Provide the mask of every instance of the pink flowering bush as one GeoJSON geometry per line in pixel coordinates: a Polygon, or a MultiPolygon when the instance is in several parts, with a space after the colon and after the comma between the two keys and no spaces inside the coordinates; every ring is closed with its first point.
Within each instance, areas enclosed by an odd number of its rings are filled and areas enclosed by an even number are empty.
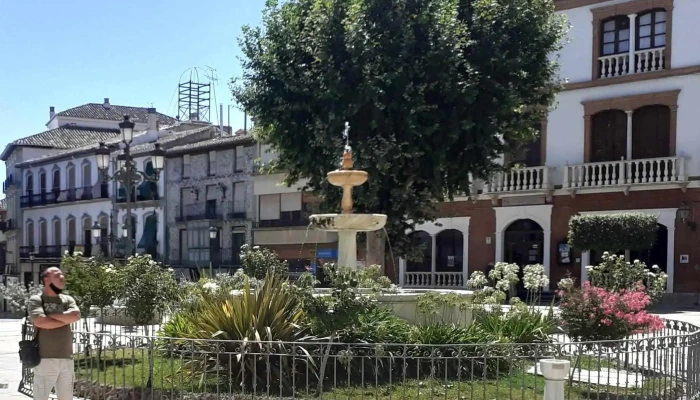
{"type": "Polygon", "coordinates": [[[571,337],[581,341],[596,341],[619,340],[635,333],[646,333],[664,329],[664,323],[662,319],[647,312],[646,308],[651,304],[651,299],[646,293],[646,288],[639,282],[633,290],[624,289],[617,291],[609,291],[603,288],[593,286],[587,281],[582,288],[568,287],[557,292],[561,299],[560,306],[562,322],[571,337]]]}

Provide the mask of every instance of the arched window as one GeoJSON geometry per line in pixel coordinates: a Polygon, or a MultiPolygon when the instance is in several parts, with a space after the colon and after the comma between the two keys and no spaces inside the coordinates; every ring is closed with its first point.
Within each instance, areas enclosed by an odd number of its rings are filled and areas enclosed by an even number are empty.
{"type": "Polygon", "coordinates": [[[43,247],[48,246],[48,229],[47,224],[45,220],[40,220],[39,223],[39,246],[43,247]]]}
{"type": "Polygon", "coordinates": [[[601,47],[603,56],[625,53],[629,52],[630,29],[628,16],[624,15],[610,18],[604,21],[601,26],[602,33],[601,36],[602,40],[601,47]]]}
{"type": "Polygon", "coordinates": [[[666,45],[666,11],[662,10],[652,10],[645,13],[638,15],[637,19],[636,36],[636,50],[640,50],[663,47],[666,45]]]}
{"type": "Polygon", "coordinates": [[[82,165],[82,184],[83,188],[91,187],[92,186],[92,182],[91,165],[89,161],[85,161],[82,165]]]}
{"type": "Polygon", "coordinates": [[[34,191],[34,183],[33,176],[31,173],[27,175],[26,180],[26,186],[25,191],[28,196],[32,195],[34,191]]]}
{"type": "Polygon", "coordinates": [[[60,169],[56,168],[53,170],[52,177],[52,191],[57,192],[61,190],[61,188],[60,169]]]}
{"type": "Polygon", "coordinates": [[[66,169],[66,185],[67,189],[66,198],[67,201],[76,201],[76,170],[74,165],[69,164],[66,169]]]}
{"type": "Polygon", "coordinates": [[[39,174],[39,185],[40,193],[42,194],[46,193],[47,189],[47,184],[46,173],[42,170],[39,174]]]}
{"type": "Polygon", "coordinates": [[[627,116],[625,112],[620,110],[607,110],[598,113],[592,116],[591,153],[591,162],[616,161],[626,158],[627,136],[627,116]]]}
{"type": "Polygon", "coordinates": [[[82,242],[84,246],[84,255],[89,257],[93,255],[92,252],[93,237],[92,234],[92,220],[90,216],[86,215],[82,219],[82,242]]]}
{"type": "Polygon", "coordinates": [[[54,246],[61,246],[63,245],[62,240],[62,232],[61,221],[59,218],[55,218],[52,222],[53,228],[53,241],[54,246]]]}
{"type": "Polygon", "coordinates": [[[69,217],[66,222],[67,228],[67,239],[69,248],[69,252],[72,254],[74,249],[77,242],[77,234],[76,219],[73,217],[69,217]]]}
{"type": "Polygon", "coordinates": [[[35,243],[35,229],[33,221],[28,221],[26,225],[26,245],[30,247],[34,247],[35,243]]]}

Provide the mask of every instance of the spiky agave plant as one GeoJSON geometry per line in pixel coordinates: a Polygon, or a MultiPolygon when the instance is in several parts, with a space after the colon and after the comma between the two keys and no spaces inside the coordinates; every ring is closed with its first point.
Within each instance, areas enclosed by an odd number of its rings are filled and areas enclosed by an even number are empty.
{"type": "Polygon", "coordinates": [[[202,385],[229,383],[234,387],[251,387],[257,379],[258,386],[267,385],[268,377],[279,384],[281,388],[289,388],[292,374],[303,372],[315,373],[315,363],[304,346],[294,342],[311,341],[300,325],[303,315],[300,298],[291,290],[285,278],[275,273],[270,273],[261,284],[253,287],[247,278],[243,290],[231,292],[230,296],[218,300],[202,303],[197,313],[189,314],[192,325],[193,352],[188,373],[196,374],[202,385]]]}

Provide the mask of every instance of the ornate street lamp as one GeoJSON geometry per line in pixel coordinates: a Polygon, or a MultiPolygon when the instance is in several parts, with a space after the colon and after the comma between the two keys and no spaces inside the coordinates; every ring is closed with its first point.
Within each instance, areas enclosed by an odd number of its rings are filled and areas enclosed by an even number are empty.
{"type": "MultiPolygon", "coordinates": [[[[122,154],[117,157],[116,169],[112,175],[109,175],[109,163],[111,151],[104,143],[100,143],[99,147],[96,152],[96,162],[102,176],[103,182],[110,181],[114,181],[121,184],[126,190],[126,222],[121,237],[129,239],[133,237],[132,229],[133,230],[131,214],[132,212],[132,197],[133,189],[142,183],[147,182],[155,183],[159,180],[160,172],[164,169],[165,156],[166,152],[161,147],[159,143],[155,143],[155,148],[150,152],[151,160],[153,167],[153,176],[138,170],[130,151],[130,146],[133,141],[135,124],[131,121],[129,116],[125,115],[123,120],[119,125],[124,150],[122,154]]],[[[126,240],[126,246],[127,254],[131,255],[133,253],[131,240],[126,240]]]]}
{"type": "Polygon", "coordinates": [[[135,125],[130,119],[129,115],[124,115],[124,119],[119,125],[120,131],[122,136],[122,140],[125,144],[130,145],[133,139],[134,133],[134,129],[135,125]]]}
{"type": "Polygon", "coordinates": [[[218,234],[218,229],[215,227],[210,227],[209,232],[209,238],[213,240],[217,238],[218,234]]]}
{"type": "Polygon", "coordinates": [[[676,216],[677,219],[681,220],[681,222],[686,222],[690,214],[690,208],[687,203],[683,201],[681,206],[677,209],[676,216]]]}
{"type": "Polygon", "coordinates": [[[92,235],[95,240],[100,239],[101,235],[101,231],[102,227],[97,223],[96,221],[92,227],[92,235]]]}

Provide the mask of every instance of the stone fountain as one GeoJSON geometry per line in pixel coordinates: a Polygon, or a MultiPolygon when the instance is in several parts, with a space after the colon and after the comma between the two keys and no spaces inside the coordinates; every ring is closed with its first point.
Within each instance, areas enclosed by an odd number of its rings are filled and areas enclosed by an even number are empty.
{"type": "Polygon", "coordinates": [[[342,188],[343,192],[341,204],[342,213],[338,214],[316,214],[310,216],[310,221],[316,229],[338,233],[338,265],[357,268],[357,233],[381,230],[385,225],[387,216],[383,214],[353,214],[353,206],[352,191],[354,187],[364,184],[368,178],[367,171],[353,170],[352,150],[349,144],[349,124],[346,122],[343,136],[346,144],[340,169],[327,173],[327,179],[333,185],[342,188]]]}
{"type": "MultiPolygon", "coordinates": [[[[316,214],[310,216],[310,221],[316,229],[338,233],[338,266],[357,268],[357,233],[374,231],[382,229],[385,225],[388,216],[381,214],[353,214],[353,205],[352,192],[353,188],[364,184],[368,178],[367,171],[353,170],[352,150],[348,142],[349,126],[346,122],[343,136],[346,142],[340,169],[327,173],[328,180],[333,186],[342,187],[341,214],[316,214]]],[[[469,298],[473,293],[468,291],[458,290],[425,288],[415,289],[400,289],[379,294],[377,301],[392,310],[393,314],[408,321],[413,324],[422,324],[436,322],[418,314],[418,300],[421,295],[431,292],[446,294],[455,294],[460,297],[469,298]]],[[[472,317],[471,309],[464,309],[458,306],[450,305],[440,311],[437,322],[471,325],[472,317]]],[[[326,289],[317,288],[316,295],[330,295],[326,289]]]]}

